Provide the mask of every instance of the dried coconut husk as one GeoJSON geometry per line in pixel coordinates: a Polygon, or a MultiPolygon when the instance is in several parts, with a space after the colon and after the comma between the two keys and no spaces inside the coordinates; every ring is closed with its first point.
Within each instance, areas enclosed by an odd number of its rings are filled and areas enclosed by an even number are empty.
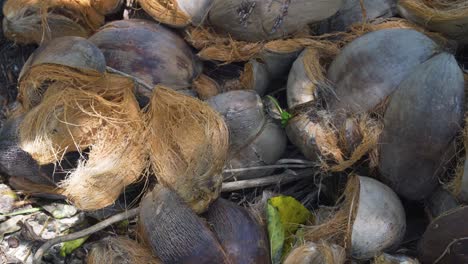
{"type": "Polygon", "coordinates": [[[208,14],[208,20],[213,27],[220,31],[228,34],[238,40],[250,41],[252,42],[283,38],[302,30],[308,24],[323,20],[333,15],[342,5],[342,0],[331,0],[327,1],[313,0],[279,1],[273,1],[269,2],[256,0],[249,1],[231,0],[214,0],[211,8],[208,14]]]}
{"type": "Polygon", "coordinates": [[[160,258],[163,263],[229,263],[227,254],[219,243],[215,234],[210,230],[208,225],[202,218],[198,217],[195,213],[184,200],[184,199],[168,188],[158,185],[143,198],[140,207],[140,211],[137,235],[143,244],[152,249],[152,252],[160,258]]]}
{"type": "Polygon", "coordinates": [[[398,3],[398,10],[401,15],[407,19],[416,23],[430,30],[442,33],[448,37],[457,41],[463,44],[466,44],[468,40],[467,33],[468,35],[468,5],[466,1],[460,0],[400,0],[398,3]]]}
{"type": "Polygon", "coordinates": [[[344,192],[343,201],[336,213],[322,223],[315,226],[308,226],[305,231],[304,238],[307,241],[316,242],[325,241],[339,245],[345,248],[351,256],[357,259],[367,259],[372,257],[379,252],[396,245],[401,242],[406,229],[405,212],[401,203],[397,196],[390,188],[379,182],[370,178],[358,176],[352,176],[349,180],[344,192]]]}
{"type": "Polygon", "coordinates": [[[91,2],[93,6],[99,13],[106,15],[111,14],[113,14],[117,12],[123,7],[124,1],[125,0],[95,0],[91,2]]]}
{"type": "Polygon", "coordinates": [[[420,262],[415,258],[411,258],[407,256],[401,255],[391,255],[384,253],[382,253],[382,254],[374,258],[372,264],[420,264],[420,262]]]}
{"type": "Polygon", "coordinates": [[[336,245],[331,245],[325,242],[315,243],[310,242],[303,245],[298,246],[293,248],[286,258],[283,264],[312,264],[310,263],[319,264],[344,264],[346,260],[346,254],[345,249],[341,247],[336,245]]]}
{"type": "Polygon", "coordinates": [[[125,237],[106,237],[93,245],[87,257],[86,263],[91,264],[101,264],[105,263],[110,264],[158,264],[162,263],[159,259],[152,254],[151,250],[138,243],[135,241],[125,237]]]}
{"type": "MultiPolygon", "coordinates": [[[[94,8],[92,0],[76,0],[72,1],[66,0],[8,0],[3,7],[4,18],[3,23],[3,30],[6,37],[17,42],[26,44],[31,43],[40,43],[57,37],[68,36],[76,36],[87,37],[104,24],[104,14],[94,8]]],[[[100,2],[111,2],[114,0],[106,0],[100,2]]]]}
{"type": "MultiPolygon", "coordinates": [[[[181,90],[189,88],[194,80],[200,76],[203,67],[191,49],[179,35],[164,26],[151,21],[139,19],[124,20],[114,21],[103,26],[100,30],[88,39],[101,50],[106,60],[108,66],[136,77],[142,80],[151,87],[160,84],[177,90],[181,90]]],[[[151,98],[151,91],[141,89],[139,93],[148,98],[151,98]]]]}
{"type": "Polygon", "coordinates": [[[213,0],[138,0],[138,2],[145,11],[158,22],[174,27],[185,27],[191,24],[195,25],[199,25],[203,23],[212,4],[213,0]]]}
{"type": "Polygon", "coordinates": [[[221,116],[205,103],[196,99],[178,93],[162,86],[156,86],[146,117],[148,128],[148,141],[150,149],[152,169],[160,183],[171,188],[198,213],[205,211],[211,202],[219,196],[222,180],[222,169],[228,153],[228,130],[221,116]]]}
{"type": "Polygon", "coordinates": [[[88,148],[87,157],[81,156],[76,169],[71,170],[66,178],[57,185],[63,189],[63,194],[82,210],[96,210],[112,204],[126,186],[137,181],[146,167],[146,153],[143,146],[144,137],[140,135],[144,130],[139,107],[133,94],[133,80],[109,74],[89,80],[94,89],[84,90],[79,87],[64,87],[56,83],[48,88],[41,103],[29,111],[20,127],[20,147],[31,155],[40,165],[58,162],[65,153],[72,151],[81,152],[88,148]]]}
{"type": "Polygon", "coordinates": [[[206,75],[203,74],[193,81],[192,89],[196,92],[199,98],[203,100],[206,100],[220,93],[221,89],[221,88],[217,82],[211,78],[206,75]]]}

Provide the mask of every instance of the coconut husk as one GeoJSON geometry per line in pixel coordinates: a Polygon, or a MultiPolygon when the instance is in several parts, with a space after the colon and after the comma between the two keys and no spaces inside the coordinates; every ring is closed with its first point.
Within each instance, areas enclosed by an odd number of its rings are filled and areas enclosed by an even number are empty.
{"type": "Polygon", "coordinates": [[[91,2],[93,6],[99,13],[104,15],[111,14],[115,13],[121,9],[124,3],[124,0],[95,0],[91,2]]]}
{"type": "Polygon", "coordinates": [[[69,86],[68,82],[64,83],[56,82],[50,85],[44,94],[41,102],[27,113],[20,127],[20,148],[27,152],[40,164],[46,164],[59,162],[65,153],[72,151],[82,152],[88,149],[90,150],[79,159],[77,168],[70,171],[66,179],[57,185],[64,190],[63,194],[82,210],[96,210],[112,204],[126,186],[138,180],[146,165],[146,153],[142,151],[144,138],[140,134],[143,129],[143,125],[138,104],[133,94],[134,86],[133,80],[111,74],[106,74],[102,76],[86,76],[87,82],[85,88],[78,86],[69,86]]]}
{"type": "Polygon", "coordinates": [[[160,183],[169,187],[174,190],[198,213],[205,211],[210,203],[219,196],[222,180],[222,170],[228,151],[228,130],[221,116],[205,103],[198,100],[178,93],[162,86],[158,86],[153,94],[146,118],[148,127],[152,169],[160,183]]]}
{"type": "Polygon", "coordinates": [[[138,2],[144,10],[156,20],[156,21],[176,27],[184,27],[190,24],[190,19],[189,15],[182,11],[178,4],[178,0],[138,0],[138,2]]]}
{"type": "Polygon", "coordinates": [[[288,256],[286,258],[283,264],[308,264],[312,263],[321,264],[344,264],[346,259],[346,255],[345,251],[342,247],[335,245],[331,245],[325,242],[321,242],[319,243],[307,243],[292,249],[288,256]]]}
{"type": "Polygon", "coordinates": [[[203,100],[206,100],[212,97],[217,95],[220,91],[221,89],[216,81],[206,75],[203,74],[193,81],[192,89],[197,93],[199,98],[203,100]]]}
{"type": "Polygon", "coordinates": [[[77,0],[73,1],[65,0],[10,0],[5,3],[3,10],[4,15],[3,28],[6,37],[17,42],[26,44],[29,43],[40,43],[57,37],[66,36],[77,36],[86,37],[90,35],[102,25],[104,24],[104,15],[96,10],[93,6],[93,1],[89,0],[77,0]]]}
{"type": "Polygon", "coordinates": [[[104,263],[113,264],[158,264],[162,263],[159,259],[152,254],[151,250],[138,243],[135,241],[125,237],[107,237],[94,244],[87,257],[87,264],[100,264],[104,263]]]}
{"type": "Polygon", "coordinates": [[[414,1],[410,0],[402,0],[398,2],[398,10],[402,16],[430,30],[442,33],[448,37],[464,43],[468,41],[466,34],[468,33],[467,29],[468,21],[468,5],[466,1],[460,0],[418,0],[414,1]]]}

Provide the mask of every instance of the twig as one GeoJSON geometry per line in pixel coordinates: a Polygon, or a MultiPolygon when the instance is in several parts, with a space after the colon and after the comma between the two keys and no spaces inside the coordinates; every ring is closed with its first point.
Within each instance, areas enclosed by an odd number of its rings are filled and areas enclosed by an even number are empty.
{"type": "Polygon", "coordinates": [[[0,216],[4,217],[8,217],[17,215],[28,214],[40,211],[43,209],[39,208],[29,208],[27,209],[21,210],[12,212],[7,214],[0,214],[0,216]]]}
{"type": "Polygon", "coordinates": [[[106,66],[106,71],[110,73],[116,74],[121,76],[126,77],[133,80],[133,81],[151,91],[151,90],[155,89],[149,85],[143,80],[139,78],[125,73],[108,66],[106,66]]]}
{"type": "Polygon", "coordinates": [[[434,262],[434,264],[439,263],[443,258],[446,254],[450,253],[450,249],[452,245],[460,241],[468,240],[468,237],[464,237],[456,239],[455,239],[447,245],[447,246],[443,252],[434,262]]]}
{"type": "Polygon", "coordinates": [[[254,170],[258,170],[275,169],[281,169],[300,168],[309,168],[316,167],[313,165],[309,165],[303,164],[305,165],[293,164],[276,164],[278,165],[273,165],[259,166],[242,168],[232,169],[226,169],[222,172],[227,173],[242,172],[254,170]]]}
{"type": "Polygon", "coordinates": [[[245,180],[230,182],[223,183],[222,188],[222,192],[230,192],[239,190],[243,189],[261,187],[280,183],[287,183],[295,181],[309,177],[313,177],[313,170],[304,170],[294,174],[286,172],[281,174],[264,177],[255,179],[245,180]]]}
{"type": "Polygon", "coordinates": [[[139,208],[135,208],[130,210],[120,213],[106,219],[95,225],[75,233],[70,234],[58,237],[51,239],[46,242],[38,249],[34,255],[33,259],[33,263],[40,264],[43,256],[45,252],[47,252],[50,248],[56,244],[64,242],[78,239],[83,237],[88,236],[105,228],[115,223],[126,219],[135,217],[139,213],[139,208]]]}

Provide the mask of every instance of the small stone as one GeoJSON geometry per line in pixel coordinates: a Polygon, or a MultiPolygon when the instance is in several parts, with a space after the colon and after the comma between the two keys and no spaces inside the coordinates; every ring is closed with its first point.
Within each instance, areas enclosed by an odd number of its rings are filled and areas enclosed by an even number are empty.
{"type": "Polygon", "coordinates": [[[77,208],[71,205],[58,203],[52,203],[50,204],[42,206],[45,210],[52,214],[54,218],[59,219],[68,218],[73,216],[78,212],[77,208]]]}
{"type": "Polygon", "coordinates": [[[8,242],[8,246],[11,248],[17,248],[19,245],[19,240],[15,237],[9,237],[7,241],[8,242]]]}
{"type": "Polygon", "coordinates": [[[0,214],[5,214],[10,213],[13,209],[15,200],[17,199],[15,192],[11,190],[8,186],[4,184],[0,184],[0,214]]]}

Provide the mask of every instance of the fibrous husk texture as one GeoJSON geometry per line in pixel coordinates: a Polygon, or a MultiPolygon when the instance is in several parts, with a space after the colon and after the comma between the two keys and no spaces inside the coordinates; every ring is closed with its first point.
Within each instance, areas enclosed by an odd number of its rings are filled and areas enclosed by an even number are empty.
{"type": "Polygon", "coordinates": [[[83,156],[79,161],[76,169],[70,171],[66,179],[58,184],[64,190],[63,194],[81,209],[90,210],[98,209],[112,204],[126,186],[138,180],[146,165],[143,137],[138,132],[143,130],[142,117],[137,102],[134,97],[133,92],[134,82],[130,79],[111,74],[97,75],[87,75],[76,73],[74,69],[55,65],[43,65],[38,67],[38,71],[42,68],[55,68],[55,76],[61,76],[52,82],[42,96],[42,100],[26,114],[25,118],[20,127],[20,147],[27,152],[40,164],[46,164],[59,162],[65,153],[72,151],[87,152],[87,157],[83,156]],[[73,77],[68,79],[63,77],[73,77]]]}
{"type": "Polygon", "coordinates": [[[336,245],[329,244],[323,241],[319,243],[314,243],[312,242],[297,246],[298,247],[293,248],[286,258],[283,264],[307,264],[311,263],[322,264],[341,264],[345,263],[346,258],[346,254],[345,250],[341,247],[336,245]]]}
{"type": "Polygon", "coordinates": [[[39,43],[54,38],[64,36],[76,36],[87,37],[104,24],[104,12],[109,11],[108,6],[119,6],[118,0],[104,0],[100,1],[84,0],[10,0],[5,3],[3,10],[4,16],[3,27],[6,37],[21,43],[39,43]]]}
{"type": "Polygon", "coordinates": [[[208,205],[218,197],[223,179],[221,174],[228,150],[228,130],[221,116],[206,104],[196,99],[189,97],[160,86],[155,89],[147,118],[152,168],[160,183],[174,189],[197,213],[206,210],[208,205]]]}
{"type": "Polygon", "coordinates": [[[152,254],[151,250],[131,239],[124,237],[108,237],[103,239],[94,245],[88,255],[87,260],[87,264],[100,264],[104,263],[111,264],[159,264],[162,262],[152,254]]]}
{"type": "Polygon", "coordinates": [[[170,25],[178,27],[182,27],[186,26],[190,24],[190,17],[180,9],[179,5],[177,0],[138,0],[138,2],[145,11],[150,15],[157,21],[170,25]]]}

